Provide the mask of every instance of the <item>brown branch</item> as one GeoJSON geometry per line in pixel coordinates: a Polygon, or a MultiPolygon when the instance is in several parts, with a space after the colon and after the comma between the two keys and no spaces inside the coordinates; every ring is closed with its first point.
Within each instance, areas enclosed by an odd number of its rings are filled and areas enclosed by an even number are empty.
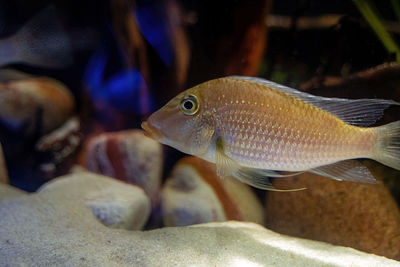
{"type": "Polygon", "coordinates": [[[7,169],[5,162],[5,160],[1,143],[0,144],[0,183],[3,183],[8,184],[9,180],[8,176],[7,169]]]}
{"type": "MultiPolygon", "coordinates": [[[[300,17],[296,19],[295,24],[295,28],[299,30],[326,29],[332,27],[338,24],[341,18],[346,15],[334,14],[326,14],[321,16],[309,17],[300,17]]],[[[290,29],[292,26],[293,18],[289,16],[276,15],[270,15],[266,18],[266,22],[267,26],[271,29],[290,29]]],[[[384,24],[388,31],[394,33],[400,33],[400,24],[396,22],[388,21],[384,21],[384,24]]]]}

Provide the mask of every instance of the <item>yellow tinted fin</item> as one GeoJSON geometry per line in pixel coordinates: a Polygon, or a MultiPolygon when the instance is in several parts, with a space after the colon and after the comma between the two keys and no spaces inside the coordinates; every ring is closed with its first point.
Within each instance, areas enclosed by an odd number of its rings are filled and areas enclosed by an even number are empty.
{"type": "Polygon", "coordinates": [[[381,118],[385,109],[392,105],[400,105],[399,103],[392,100],[374,99],[355,99],[331,98],[316,96],[296,90],[292,88],[259,78],[240,76],[232,76],[229,78],[244,80],[264,86],[268,88],[277,90],[308,103],[333,114],[345,122],[352,125],[365,127],[374,123],[381,118]]]}
{"type": "Polygon", "coordinates": [[[400,121],[396,121],[379,127],[377,128],[378,132],[378,142],[376,155],[372,158],[383,164],[395,169],[400,170],[400,121]]]}
{"type": "Polygon", "coordinates": [[[240,167],[240,165],[235,161],[227,156],[224,151],[224,143],[222,138],[218,137],[216,140],[216,153],[215,158],[216,164],[217,174],[220,178],[224,178],[230,176],[234,173],[237,172],[240,167]]]}
{"type": "Polygon", "coordinates": [[[355,160],[345,160],[347,161],[342,161],[332,164],[319,167],[308,171],[312,173],[330,178],[341,181],[349,181],[363,183],[369,183],[374,184],[378,183],[367,167],[366,167],[359,162],[355,160]]]}

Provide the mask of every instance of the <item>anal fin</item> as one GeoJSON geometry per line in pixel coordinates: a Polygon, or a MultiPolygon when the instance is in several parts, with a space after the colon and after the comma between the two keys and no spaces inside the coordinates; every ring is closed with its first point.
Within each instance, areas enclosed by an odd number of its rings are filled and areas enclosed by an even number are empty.
{"type": "Polygon", "coordinates": [[[369,183],[374,184],[378,183],[377,181],[368,168],[363,165],[355,160],[346,160],[342,161],[332,164],[323,166],[313,169],[307,171],[309,172],[337,180],[342,181],[349,181],[363,183],[369,183]]]}

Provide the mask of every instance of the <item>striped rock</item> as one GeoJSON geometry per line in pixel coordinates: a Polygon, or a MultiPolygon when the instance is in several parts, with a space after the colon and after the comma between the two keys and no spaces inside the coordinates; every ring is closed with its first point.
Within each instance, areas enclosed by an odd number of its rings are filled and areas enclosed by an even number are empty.
{"type": "Polygon", "coordinates": [[[123,181],[137,185],[143,189],[152,201],[153,208],[157,204],[160,186],[163,163],[163,154],[161,144],[148,137],[144,136],[143,131],[139,130],[129,130],[117,132],[109,133],[104,133],[92,138],[88,144],[86,154],[86,165],[87,169],[93,172],[116,178],[123,181]]]}
{"type": "Polygon", "coordinates": [[[208,222],[234,220],[255,222],[260,224],[264,224],[264,213],[262,205],[251,188],[246,185],[241,183],[234,179],[222,179],[216,176],[215,165],[195,157],[190,156],[182,159],[176,164],[162,191],[162,211],[164,224],[168,226],[182,226],[208,222]]]}

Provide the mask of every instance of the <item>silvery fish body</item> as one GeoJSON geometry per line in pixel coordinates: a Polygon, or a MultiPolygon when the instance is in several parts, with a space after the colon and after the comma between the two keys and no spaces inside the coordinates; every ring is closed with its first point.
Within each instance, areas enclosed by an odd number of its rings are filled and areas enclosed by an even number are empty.
{"type": "Polygon", "coordinates": [[[263,79],[246,77],[226,77],[206,82],[183,92],[154,114],[143,124],[143,128],[159,141],[185,152],[216,163],[218,175],[222,177],[232,175],[245,182],[260,188],[271,188],[265,177],[279,177],[286,176],[281,171],[296,173],[308,171],[339,180],[347,180],[363,182],[375,182],[374,178],[368,169],[351,159],[360,158],[371,158],[400,170],[400,121],[380,127],[366,127],[381,117],[385,108],[399,103],[389,100],[364,99],[352,100],[313,96],[263,79]]]}
{"type": "Polygon", "coordinates": [[[252,90],[243,89],[249,81],[235,80],[222,81],[223,85],[216,88],[211,92],[219,97],[207,97],[204,103],[205,109],[213,110],[216,126],[216,132],[224,141],[224,150],[227,156],[248,167],[277,170],[296,171],[306,170],[346,159],[371,156],[373,152],[373,145],[376,139],[376,132],[371,128],[361,128],[348,125],[330,113],[293,97],[289,97],[282,92],[269,87],[257,84],[253,85],[252,90]]]}

